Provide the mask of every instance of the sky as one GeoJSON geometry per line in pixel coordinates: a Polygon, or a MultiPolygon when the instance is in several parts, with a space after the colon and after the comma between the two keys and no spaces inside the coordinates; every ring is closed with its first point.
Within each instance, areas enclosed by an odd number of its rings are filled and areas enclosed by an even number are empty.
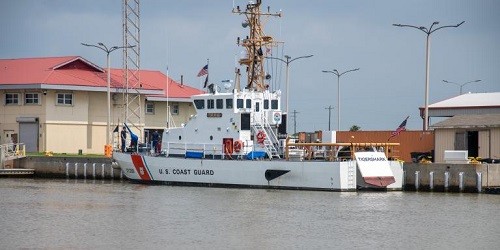
{"type": "MultiPolygon", "coordinates": [[[[424,106],[426,34],[418,29],[395,27],[394,23],[428,27],[437,20],[440,25],[455,25],[465,20],[461,27],[440,29],[431,35],[430,60],[430,104],[456,96],[460,93],[460,86],[442,82],[445,80],[461,84],[478,79],[482,82],[466,84],[462,92],[500,92],[500,0],[354,0],[346,1],[324,0],[312,1],[280,0],[268,1],[264,0],[262,6],[272,12],[282,11],[282,18],[265,18],[265,32],[285,44],[273,53],[273,57],[315,55],[310,58],[297,60],[289,64],[290,112],[296,110],[296,126],[288,128],[308,132],[328,129],[329,111],[327,107],[332,106],[330,127],[337,130],[337,76],[321,72],[336,69],[341,72],[357,68],[361,70],[344,74],[340,79],[340,110],[341,130],[347,130],[355,124],[363,130],[394,130],[408,115],[407,130],[422,130],[422,120],[419,116],[419,108],[424,106]]],[[[183,74],[185,84],[198,88],[202,87],[204,79],[195,76],[209,59],[210,81],[221,86],[223,80],[234,79],[234,69],[243,49],[236,45],[236,37],[246,37],[248,30],[240,26],[245,17],[231,13],[233,6],[246,6],[247,1],[216,1],[188,0],[178,1],[144,0],[140,2],[140,63],[142,69],[163,71],[178,82],[183,74]]],[[[83,1],[51,0],[1,0],[0,8],[0,59],[78,55],[104,68],[106,61],[106,55],[98,49],[81,46],[81,42],[94,44],[101,42],[109,46],[122,45],[122,0],[89,0],[83,1]]],[[[273,59],[271,71],[275,88],[285,91],[285,65],[273,59]]],[[[122,52],[113,52],[111,56],[111,66],[118,68],[122,66],[122,52]]]]}

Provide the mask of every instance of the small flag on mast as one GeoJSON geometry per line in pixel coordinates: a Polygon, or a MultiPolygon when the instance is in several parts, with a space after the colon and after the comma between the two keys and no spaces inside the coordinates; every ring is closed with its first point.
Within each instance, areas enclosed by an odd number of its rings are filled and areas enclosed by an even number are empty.
{"type": "Polygon", "coordinates": [[[208,74],[208,64],[206,65],[201,69],[197,75],[197,77],[200,77],[208,74]]]}
{"type": "Polygon", "coordinates": [[[401,132],[406,130],[406,127],[407,121],[409,117],[408,115],[407,117],[399,126],[395,131],[391,132],[391,136],[388,138],[388,142],[392,137],[394,137],[400,134],[401,132]]]}

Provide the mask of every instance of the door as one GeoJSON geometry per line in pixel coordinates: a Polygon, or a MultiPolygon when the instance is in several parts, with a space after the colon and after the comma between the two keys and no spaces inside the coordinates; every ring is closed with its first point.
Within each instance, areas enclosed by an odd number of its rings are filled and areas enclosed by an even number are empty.
{"type": "Polygon", "coordinates": [[[35,122],[19,122],[19,143],[24,143],[25,145],[26,152],[38,152],[38,136],[39,132],[38,127],[38,120],[35,122]]]}
{"type": "Polygon", "coordinates": [[[467,131],[467,142],[468,156],[471,157],[478,157],[479,150],[478,137],[478,131],[467,131]]]}
{"type": "Polygon", "coordinates": [[[488,130],[482,130],[484,131],[479,131],[479,137],[478,141],[479,147],[479,152],[478,156],[484,158],[490,158],[490,131],[488,130]]]}

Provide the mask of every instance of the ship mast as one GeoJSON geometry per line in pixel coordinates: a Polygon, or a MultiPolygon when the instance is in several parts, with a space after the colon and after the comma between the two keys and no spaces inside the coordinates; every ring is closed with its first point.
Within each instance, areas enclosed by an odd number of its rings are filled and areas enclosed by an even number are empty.
{"type": "Polygon", "coordinates": [[[232,9],[232,13],[245,15],[247,20],[242,23],[243,28],[249,27],[249,35],[241,41],[239,37],[237,43],[246,49],[246,56],[239,60],[239,64],[245,66],[247,70],[247,84],[246,88],[258,91],[264,91],[269,87],[264,81],[265,79],[264,64],[265,55],[266,51],[271,49],[271,47],[275,45],[273,38],[264,34],[263,27],[261,20],[261,16],[274,16],[281,17],[281,12],[273,13],[269,13],[269,7],[266,13],[261,12],[260,8],[262,0],[257,0],[256,3],[250,1],[246,6],[246,10],[242,11],[238,5],[236,9],[232,9]]]}

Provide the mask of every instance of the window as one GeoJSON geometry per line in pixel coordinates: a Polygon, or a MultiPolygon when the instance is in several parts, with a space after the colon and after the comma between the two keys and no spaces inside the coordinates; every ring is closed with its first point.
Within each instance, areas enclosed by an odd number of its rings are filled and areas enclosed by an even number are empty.
{"type": "Polygon", "coordinates": [[[269,109],[269,100],[265,99],[267,100],[264,100],[264,109],[267,110],[269,109]]]}
{"type": "Polygon", "coordinates": [[[19,94],[17,93],[6,93],[5,96],[5,105],[18,105],[19,103],[19,94]]]}
{"type": "Polygon", "coordinates": [[[259,104],[261,103],[257,102],[256,101],[255,110],[257,112],[261,111],[260,110],[260,105],[259,104]]]}
{"type": "Polygon", "coordinates": [[[214,100],[213,99],[209,99],[208,101],[207,99],[207,109],[214,109],[214,100]]]}
{"type": "Polygon", "coordinates": [[[223,109],[223,99],[217,99],[216,102],[216,108],[219,109],[223,109]]]}
{"type": "Polygon", "coordinates": [[[226,109],[232,109],[233,107],[233,99],[226,99],[226,109]]]}
{"type": "Polygon", "coordinates": [[[237,108],[239,109],[243,108],[243,99],[237,99],[237,108]]]}
{"type": "Polygon", "coordinates": [[[252,108],[252,106],[251,99],[246,99],[246,108],[248,109],[252,108]]]}
{"type": "Polygon", "coordinates": [[[37,93],[26,93],[25,96],[25,104],[39,104],[39,94],[37,93]]]}
{"type": "Polygon", "coordinates": [[[148,114],[154,114],[154,112],[155,114],[154,103],[150,102],[146,102],[146,109],[145,113],[148,114]]]}
{"type": "Polygon", "coordinates": [[[194,100],[195,107],[198,109],[204,109],[205,105],[205,101],[201,99],[202,100],[194,100]]]}
{"type": "Polygon", "coordinates": [[[274,110],[278,109],[278,100],[271,100],[271,109],[276,109],[274,110]]]}
{"type": "Polygon", "coordinates": [[[171,110],[171,114],[175,115],[179,115],[179,104],[173,104],[171,110]]]}
{"type": "Polygon", "coordinates": [[[57,93],[57,104],[60,105],[73,105],[73,94],[69,93],[57,93]]]}

